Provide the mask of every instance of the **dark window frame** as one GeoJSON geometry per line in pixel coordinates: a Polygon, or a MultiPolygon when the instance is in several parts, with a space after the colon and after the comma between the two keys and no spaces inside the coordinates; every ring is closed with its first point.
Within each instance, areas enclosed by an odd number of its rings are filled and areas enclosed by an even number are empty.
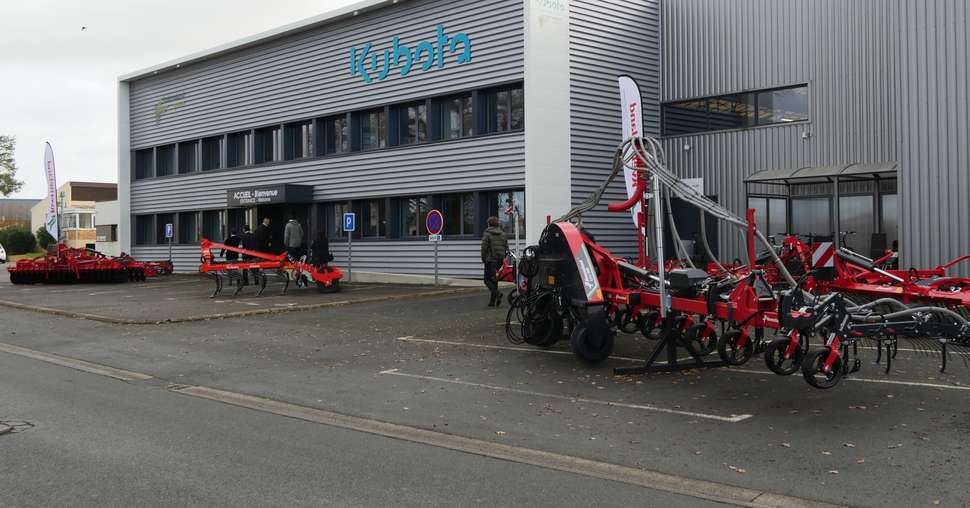
{"type": "Polygon", "coordinates": [[[664,137],[673,137],[705,134],[709,133],[787,125],[792,125],[811,122],[811,84],[806,82],[797,84],[737,92],[665,102],[661,104],[661,128],[664,137]],[[804,119],[788,121],[762,121],[759,114],[761,110],[760,103],[760,97],[765,94],[776,92],[805,89],[805,103],[804,119]],[[712,127],[711,116],[711,102],[720,100],[729,101],[733,98],[751,99],[747,101],[735,101],[749,105],[748,116],[748,124],[737,127],[712,127]],[[670,133],[671,128],[669,124],[671,109],[682,105],[686,105],[704,100],[705,104],[703,127],[695,130],[682,130],[675,133],[670,133]]]}

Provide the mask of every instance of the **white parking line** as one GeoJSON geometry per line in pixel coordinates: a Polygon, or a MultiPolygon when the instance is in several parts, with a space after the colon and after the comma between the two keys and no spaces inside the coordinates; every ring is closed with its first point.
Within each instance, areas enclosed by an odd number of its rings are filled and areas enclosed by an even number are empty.
{"type": "MultiPolygon", "coordinates": [[[[524,352],[563,355],[573,355],[570,351],[555,350],[525,347],[504,346],[452,341],[421,339],[417,339],[412,336],[397,337],[397,341],[437,344],[483,349],[504,350],[524,352]]],[[[930,383],[867,378],[850,376],[843,378],[848,381],[881,384],[924,387],[960,391],[970,391],[970,386],[958,385],[949,385],[937,383],[930,383]]],[[[746,374],[767,375],[775,375],[769,371],[760,371],[729,367],[726,371],[746,374]]],[[[637,362],[644,362],[646,358],[636,358],[620,356],[610,356],[609,359],[637,362]]],[[[679,358],[678,361],[690,361],[692,358],[679,358]]],[[[662,365],[667,362],[660,361],[655,364],[662,365]]]]}
{"type": "Polygon", "coordinates": [[[412,378],[421,380],[441,382],[459,385],[486,389],[496,391],[576,402],[651,411],[712,420],[730,423],[738,423],[754,416],[750,414],[724,416],[695,412],[666,408],[650,405],[633,404],[616,401],[599,400],[580,397],[575,397],[497,386],[451,379],[420,375],[401,372],[397,369],[390,369],[380,372],[380,374],[412,378]]]}

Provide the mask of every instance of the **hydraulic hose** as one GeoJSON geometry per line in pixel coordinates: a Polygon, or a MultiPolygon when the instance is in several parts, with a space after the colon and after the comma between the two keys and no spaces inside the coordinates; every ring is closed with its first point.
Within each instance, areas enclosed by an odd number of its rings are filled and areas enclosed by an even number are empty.
{"type": "Polygon", "coordinates": [[[698,208],[700,217],[701,241],[706,254],[711,261],[717,266],[720,271],[734,277],[734,274],[728,271],[713,254],[708,241],[706,226],[706,221],[705,210],[698,208]]]}

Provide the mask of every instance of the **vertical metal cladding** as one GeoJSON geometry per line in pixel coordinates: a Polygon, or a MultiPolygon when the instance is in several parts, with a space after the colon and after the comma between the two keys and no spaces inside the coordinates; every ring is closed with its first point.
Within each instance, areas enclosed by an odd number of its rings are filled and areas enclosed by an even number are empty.
{"type": "MultiPolygon", "coordinates": [[[[617,77],[626,73],[638,81],[643,97],[645,132],[651,135],[659,135],[660,59],[660,2],[656,0],[570,0],[571,97],[572,119],[571,124],[572,200],[574,204],[586,198],[609,175],[614,152],[622,137],[619,93],[617,77]]],[[[599,208],[583,217],[584,222],[597,239],[617,254],[636,255],[635,229],[628,213],[617,214],[606,212],[606,203],[625,200],[625,187],[620,177],[605,195],[604,202],[599,208]]]]}
{"type": "MultiPolygon", "coordinates": [[[[759,170],[855,162],[899,161],[900,242],[904,264],[931,266],[970,250],[970,209],[964,204],[970,192],[970,164],[968,160],[967,14],[970,9],[963,0],[854,0],[667,0],[663,6],[663,101],[675,100],[808,82],[810,89],[810,122],[791,125],[668,138],[665,143],[671,169],[686,177],[704,177],[706,190],[739,214],[745,208],[743,178],[759,170]]],[[[740,253],[740,242],[721,228],[721,255],[734,257],[740,253]]]]}
{"type": "MultiPolygon", "coordinates": [[[[523,80],[523,5],[521,0],[413,0],[296,33],[130,83],[131,150],[139,148],[403,102],[523,80]],[[351,76],[350,49],[372,42],[381,53],[395,35],[408,46],[436,38],[436,26],[443,25],[446,33],[466,32],[473,42],[472,62],[457,66],[452,59],[447,66],[423,71],[417,65],[406,77],[393,72],[385,79],[367,84],[358,76],[351,76]],[[157,107],[174,101],[181,104],[156,116],[157,107]]],[[[523,132],[517,132],[297,161],[136,181],[131,184],[131,215],[225,209],[227,189],[255,184],[291,183],[313,185],[316,202],[523,187],[525,158],[523,132]]],[[[432,273],[429,244],[417,241],[354,241],[354,269],[404,273],[432,273]]],[[[481,276],[476,241],[456,240],[442,244],[442,275],[481,276]]],[[[175,246],[174,257],[178,270],[189,271],[198,266],[198,247],[175,246]]],[[[133,253],[139,258],[167,257],[167,246],[134,246],[133,253]]],[[[331,245],[339,264],[345,261],[345,245],[335,242],[331,245]]]]}

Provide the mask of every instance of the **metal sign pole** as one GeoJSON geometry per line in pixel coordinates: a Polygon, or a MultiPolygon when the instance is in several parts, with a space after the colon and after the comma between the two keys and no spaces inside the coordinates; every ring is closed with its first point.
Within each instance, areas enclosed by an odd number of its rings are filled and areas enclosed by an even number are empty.
{"type": "Polygon", "coordinates": [[[439,277],[438,254],[438,244],[441,242],[434,242],[434,285],[437,286],[439,285],[439,277]]]}
{"type": "Polygon", "coordinates": [[[352,231],[348,233],[348,281],[353,283],[352,272],[352,241],[353,233],[352,231]]]}
{"type": "Polygon", "coordinates": [[[515,239],[514,248],[514,252],[518,257],[519,251],[519,237],[520,233],[519,228],[519,217],[517,205],[514,204],[513,213],[514,231],[515,239]]]}
{"type": "Polygon", "coordinates": [[[659,178],[654,173],[653,182],[654,216],[655,220],[655,238],[657,254],[657,261],[659,284],[660,299],[661,303],[660,310],[661,317],[666,317],[669,304],[668,292],[666,286],[665,261],[663,243],[663,234],[662,201],[661,194],[663,191],[660,186],[659,178]]]}

